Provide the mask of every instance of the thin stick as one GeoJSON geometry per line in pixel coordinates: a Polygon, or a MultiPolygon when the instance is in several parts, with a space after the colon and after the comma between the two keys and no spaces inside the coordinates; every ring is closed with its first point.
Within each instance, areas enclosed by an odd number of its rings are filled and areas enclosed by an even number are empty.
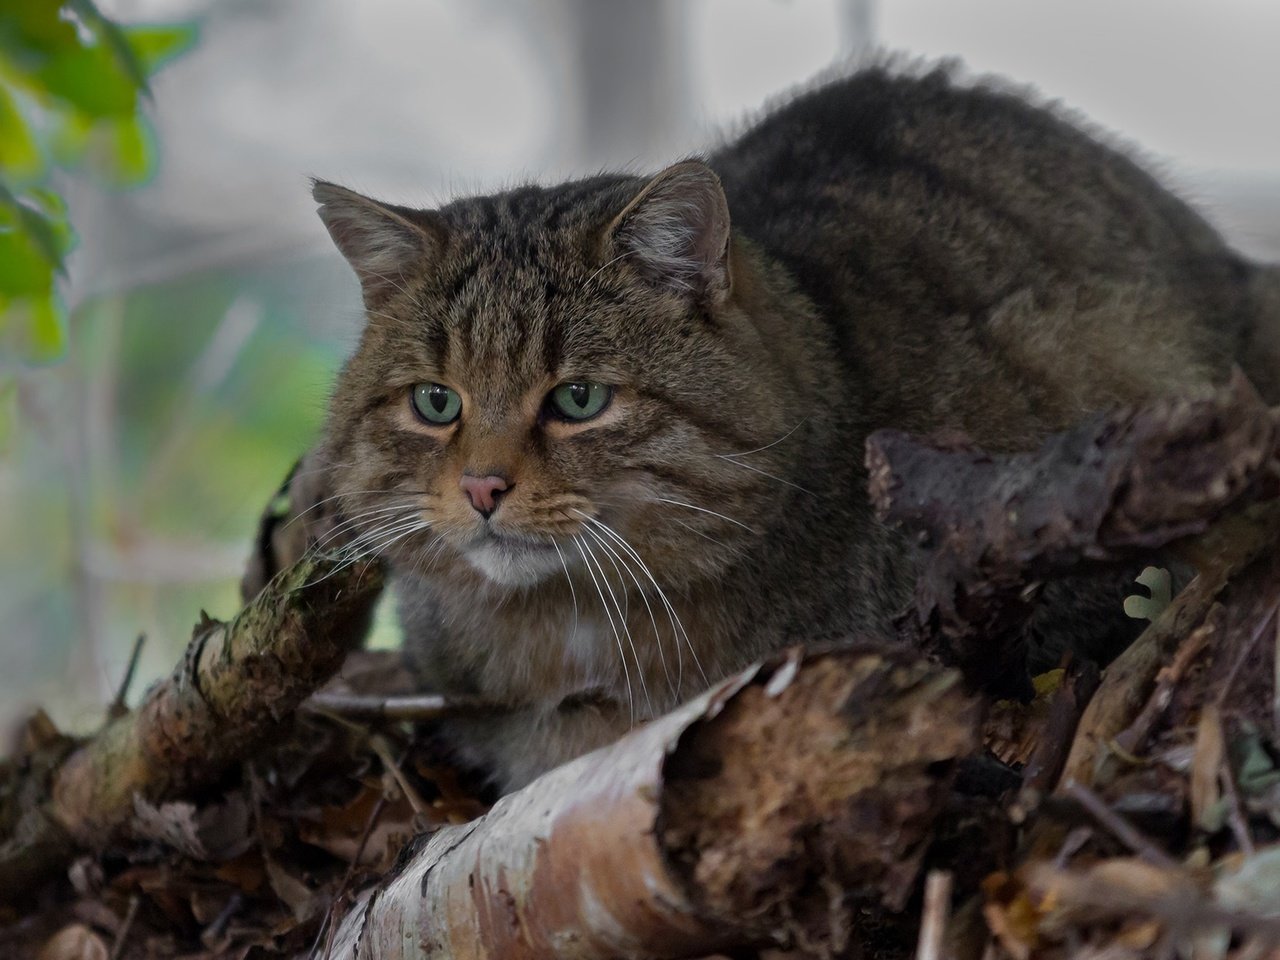
{"type": "Polygon", "coordinates": [[[1103,826],[1140,856],[1155,865],[1168,869],[1178,869],[1178,863],[1158,848],[1126,820],[1111,809],[1098,794],[1080,782],[1072,780],[1065,787],[1064,792],[1079,803],[1103,826]]]}
{"type": "Polygon", "coordinates": [[[205,946],[210,948],[225,936],[228,927],[231,921],[244,907],[244,899],[240,891],[232,894],[222,909],[205,930],[201,933],[201,939],[205,946]]]}
{"type": "Polygon", "coordinates": [[[391,696],[346,694],[321,692],[314,695],[302,705],[304,710],[314,713],[323,713],[354,721],[423,721],[462,714],[496,712],[503,709],[500,705],[477,698],[435,695],[413,695],[391,696]]]}
{"type": "Polygon", "coordinates": [[[138,895],[134,894],[130,896],[126,914],[120,927],[108,960],[119,960],[123,954],[123,949],[137,913],[140,901],[138,895]]]}
{"type": "Polygon", "coordinates": [[[1179,646],[1171,663],[1159,670],[1153,690],[1145,705],[1131,724],[1114,737],[1112,746],[1132,755],[1138,754],[1152,729],[1165,712],[1186,672],[1207,646],[1217,627],[1211,620],[1192,631],[1179,646]]]}
{"type": "Polygon", "coordinates": [[[385,770],[391,774],[400,789],[418,816],[424,817],[428,815],[430,808],[413,785],[409,783],[402,772],[400,763],[392,755],[387,743],[383,737],[376,735],[370,738],[370,744],[382,762],[385,770]]]}
{"type": "Polygon", "coordinates": [[[1268,626],[1277,616],[1277,611],[1280,611],[1280,603],[1273,605],[1254,631],[1247,643],[1243,645],[1224,680],[1217,699],[1217,703],[1220,707],[1224,705],[1228,699],[1243,666],[1253,652],[1268,626]]]}
{"type": "Polygon", "coordinates": [[[927,875],[924,893],[924,900],[919,941],[916,956],[917,960],[943,960],[943,947],[950,914],[950,905],[954,878],[950,872],[934,870],[927,875]]]}
{"type": "MultiPolygon", "coordinates": [[[[333,921],[335,911],[343,905],[353,877],[374,829],[387,805],[388,800],[386,791],[383,791],[376,801],[364,828],[353,857],[349,864],[342,881],[326,913],[314,947],[309,955],[314,956],[321,935],[325,937],[324,960],[329,960],[332,950],[336,925],[333,921]]],[[[409,748],[405,748],[396,762],[397,769],[409,756],[409,748]]]]}
{"type": "Polygon", "coordinates": [[[135,676],[141,653],[146,638],[144,633],[139,633],[135,640],[125,672],[114,697],[107,710],[108,720],[113,720],[128,713],[127,697],[135,676]]]}
{"type": "Polygon", "coordinates": [[[1274,658],[1273,693],[1273,716],[1274,730],[1276,737],[1280,738],[1280,618],[1277,618],[1274,658]]]}

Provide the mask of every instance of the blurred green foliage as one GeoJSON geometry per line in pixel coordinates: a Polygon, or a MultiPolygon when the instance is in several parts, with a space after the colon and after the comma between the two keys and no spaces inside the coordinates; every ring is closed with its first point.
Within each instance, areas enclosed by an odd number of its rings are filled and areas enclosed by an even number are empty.
{"type": "Polygon", "coordinates": [[[239,608],[238,585],[258,517],[294,460],[312,444],[322,419],[331,376],[358,325],[359,295],[329,257],[205,263],[153,283],[115,290],[78,303],[70,316],[73,340],[66,362],[18,375],[20,408],[10,456],[0,461],[0,729],[28,708],[43,707],[66,729],[92,729],[122,674],[135,636],[147,635],[134,696],[179,661],[201,609],[228,618],[239,608]]]}
{"type": "Polygon", "coordinates": [[[151,129],[140,107],[148,94],[147,80],[160,66],[192,45],[197,37],[194,24],[122,26],[102,15],[90,0],[0,0],[0,446],[8,429],[6,376],[19,364],[43,364],[62,358],[67,346],[67,314],[58,292],[58,278],[76,239],[65,203],[50,183],[56,170],[83,170],[108,186],[124,187],[143,183],[153,169],[155,154],[151,129]]]}

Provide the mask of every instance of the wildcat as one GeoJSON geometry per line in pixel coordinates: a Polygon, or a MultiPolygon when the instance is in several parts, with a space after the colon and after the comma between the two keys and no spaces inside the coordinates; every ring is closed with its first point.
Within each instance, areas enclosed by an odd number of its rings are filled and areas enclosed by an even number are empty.
{"type": "Polygon", "coordinates": [[[800,93],[707,157],[679,162],[651,177],[608,175],[457,200],[433,211],[380,203],[324,181],[313,188],[325,226],[361,281],[368,323],[334,390],[322,450],[358,549],[387,558],[396,577],[407,647],[425,682],[442,691],[483,695],[515,707],[509,716],[449,721],[440,733],[504,791],[609,740],[770,650],[795,642],[881,632],[910,595],[913,559],[904,539],[874,522],[864,493],[863,438],[879,426],[924,432],[956,427],[989,449],[1022,449],[1093,411],[1223,379],[1238,362],[1274,403],[1277,391],[1280,274],[1235,255],[1205,222],[1120,151],[1056,113],[992,83],[962,83],[948,66],[914,73],[879,64],[800,93]]]}

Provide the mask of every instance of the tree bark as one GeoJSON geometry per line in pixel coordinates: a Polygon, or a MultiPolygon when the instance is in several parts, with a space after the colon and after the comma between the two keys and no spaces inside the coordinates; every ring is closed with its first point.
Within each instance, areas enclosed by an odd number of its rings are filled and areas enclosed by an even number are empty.
{"type": "Polygon", "coordinates": [[[334,960],[409,960],[413,958],[551,958],[696,957],[719,950],[766,944],[801,945],[811,957],[846,951],[867,912],[900,908],[914,884],[935,817],[945,800],[955,761],[979,746],[980,705],[962,689],[959,674],[896,655],[846,650],[806,656],[797,650],[766,666],[757,665],[612,745],[557,769],[499,802],[488,815],[465,825],[443,828],[412,853],[397,874],[364,894],[342,921],[331,951],[334,960]]]}
{"type": "Polygon", "coordinates": [[[868,439],[869,491],[878,516],[916,536],[923,555],[913,609],[901,624],[907,639],[960,666],[974,684],[987,689],[1016,667],[1038,580],[1103,562],[1121,562],[1206,531],[1226,511],[1278,495],[1280,422],[1239,372],[1222,390],[1196,398],[1172,398],[1097,416],[1051,437],[1035,452],[993,455],[953,438],[918,439],[894,430],[879,430],[868,439]]]}

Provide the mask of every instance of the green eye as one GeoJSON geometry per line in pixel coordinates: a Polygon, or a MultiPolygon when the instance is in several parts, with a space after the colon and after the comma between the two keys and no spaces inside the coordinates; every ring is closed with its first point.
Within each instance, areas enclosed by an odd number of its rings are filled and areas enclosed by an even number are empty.
{"type": "Polygon", "coordinates": [[[443,425],[451,423],[459,417],[462,403],[460,396],[452,389],[438,383],[424,383],[414,386],[411,396],[411,402],[416,413],[425,421],[432,424],[443,425]]]}
{"type": "Polygon", "coordinates": [[[583,382],[569,382],[558,385],[550,394],[549,403],[555,414],[569,421],[581,421],[589,419],[600,413],[608,404],[612,395],[611,388],[602,384],[583,382]]]}

